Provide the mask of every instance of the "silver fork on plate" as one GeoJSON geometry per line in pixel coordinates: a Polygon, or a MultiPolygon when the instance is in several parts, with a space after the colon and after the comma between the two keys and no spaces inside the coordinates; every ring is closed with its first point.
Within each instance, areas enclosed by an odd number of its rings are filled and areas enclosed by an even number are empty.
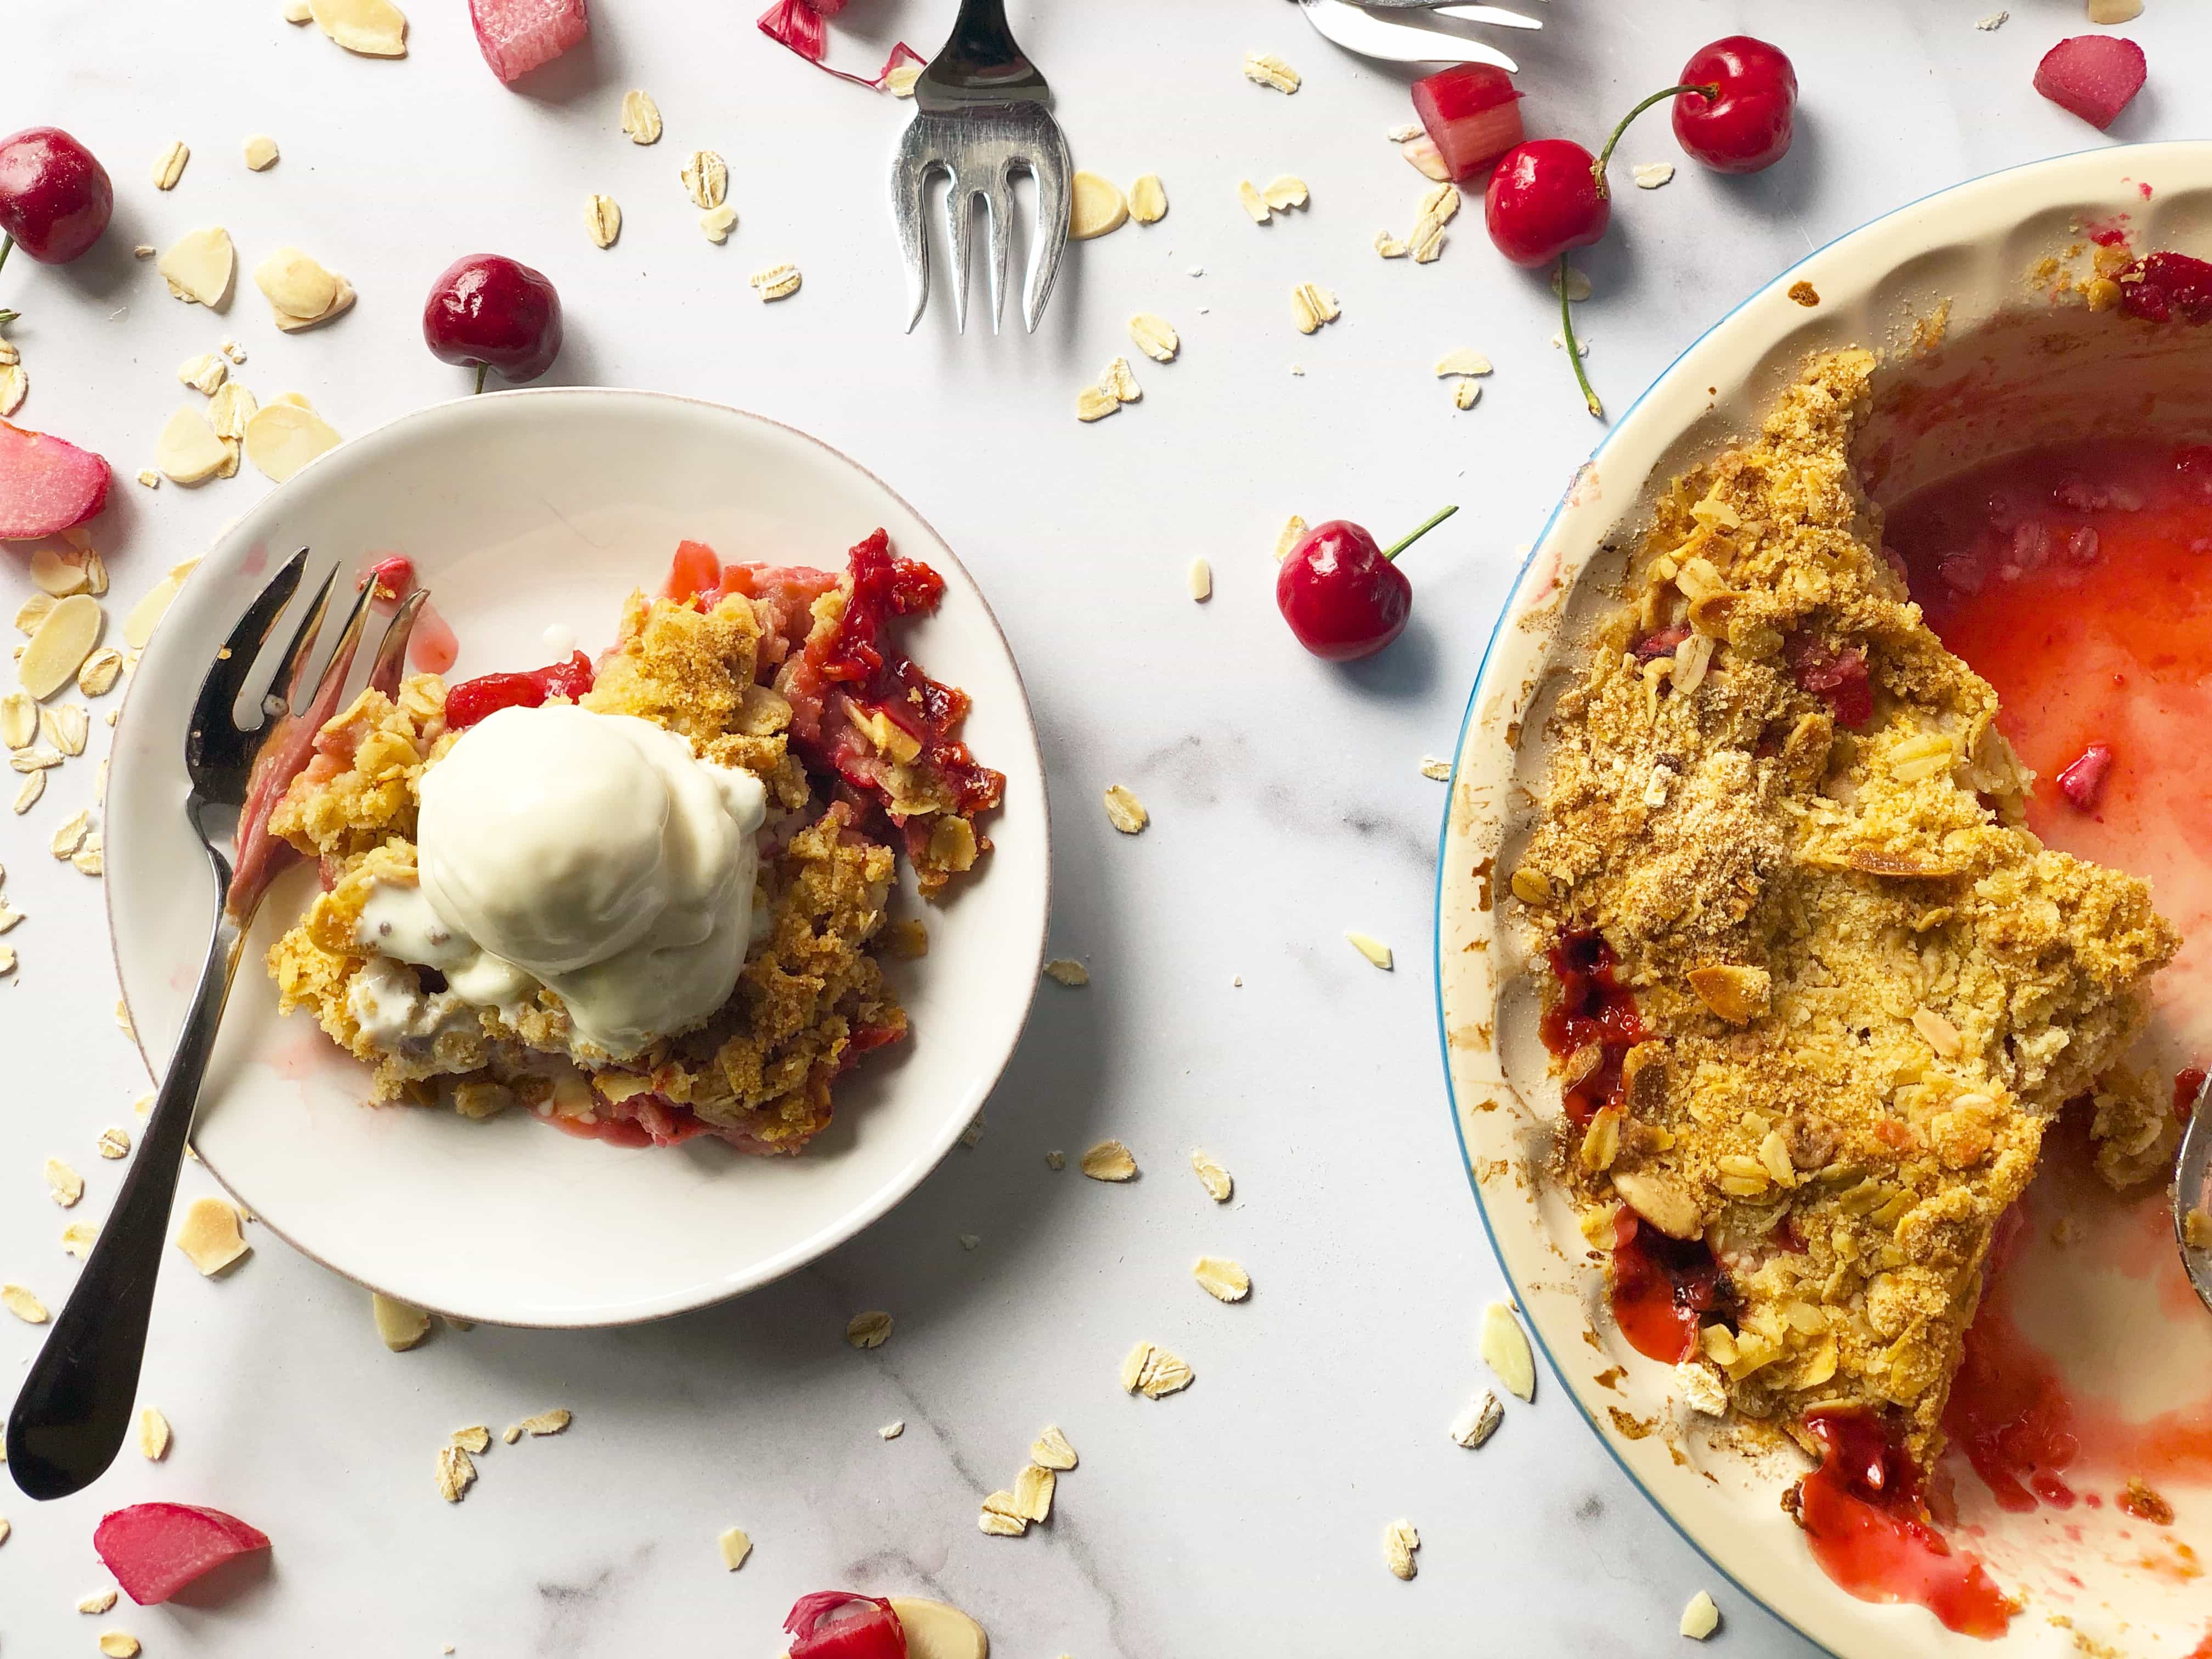
{"type": "MultiPolygon", "coordinates": [[[[187,731],[188,815],[210,857],[219,906],[198,984],[131,1165],[66,1305],[54,1322],[16,1398],[5,1430],[9,1468],[20,1489],[36,1500],[64,1497],[86,1487],[106,1469],[129,1431],[164,1237],[198,1095],[247,930],[272,878],[298,855],[265,835],[267,818],[344,690],[377,583],[365,581],[325,666],[304,703],[298,699],[339,572],[327,575],[289,641],[252,727],[240,727],[233,711],[298,586],[309,553],[304,547],[283,566],[246,609],[202,682],[187,731]],[[238,855],[235,872],[229,853],[234,823],[238,855]]],[[[426,594],[419,588],[403,600],[384,635],[368,681],[390,693],[397,688],[410,633],[426,594]]]]}
{"type": "Polygon", "coordinates": [[[1316,30],[1336,44],[1364,56],[1406,62],[1484,62],[1513,73],[1519,68],[1515,59],[1475,39],[1401,19],[1419,15],[1514,29],[1537,30],[1543,27],[1541,20],[1491,4],[1457,3],[1455,0],[1296,0],[1316,30]]]}
{"type": "Polygon", "coordinates": [[[892,210],[907,266],[911,331],[925,310],[929,289],[928,240],[923,216],[927,181],[939,171],[948,174],[946,261],[957,328],[964,333],[968,248],[975,198],[983,198],[988,221],[992,318],[995,332],[1002,309],[1012,205],[1012,175],[1026,171],[1035,181],[1038,203],[1023,302],[1026,327],[1034,332],[1051,290],[1067,238],[1073,171],[1068,146],[1049,110],[1050,88],[1011,36],[1002,0],[963,0],[951,37],[924,70],[915,86],[915,112],[902,138],[892,173],[892,210]]]}

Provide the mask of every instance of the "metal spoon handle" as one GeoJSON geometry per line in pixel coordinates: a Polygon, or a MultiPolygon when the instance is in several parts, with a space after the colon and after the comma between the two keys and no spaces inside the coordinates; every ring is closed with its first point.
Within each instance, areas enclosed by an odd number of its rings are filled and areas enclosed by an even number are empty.
{"type": "MultiPolygon", "coordinates": [[[[34,1360],[10,1413],[6,1431],[8,1468],[19,1488],[35,1500],[65,1497],[90,1485],[106,1469],[126,1437],[133,1410],[161,1257],[197,1100],[244,941],[241,928],[220,903],[208,951],[177,1048],[158,1093],[135,1158],[75,1288],[34,1360]]],[[[230,867],[222,854],[210,847],[219,896],[228,886],[230,867]]]]}

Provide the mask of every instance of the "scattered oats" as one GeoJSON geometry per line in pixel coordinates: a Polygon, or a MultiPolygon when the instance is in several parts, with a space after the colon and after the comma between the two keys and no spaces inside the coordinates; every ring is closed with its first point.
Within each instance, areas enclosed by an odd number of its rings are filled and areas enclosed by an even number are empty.
{"type": "Polygon", "coordinates": [[[1667,162],[1636,164],[1632,170],[1634,182],[1638,188],[1648,191],[1658,189],[1671,181],[1676,173],[1674,165],[1667,162]]]}
{"type": "Polygon", "coordinates": [[[1285,174],[1277,176],[1259,191],[1262,200],[1271,210],[1282,211],[1309,206],[1310,194],[1306,182],[1295,175],[1285,174]]]}
{"type": "Polygon", "coordinates": [[[1114,828],[1124,835],[1134,836],[1144,830],[1149,823],[1149,813],[1137,797],[1123,785],[1116,784],[1106,789],[1103,797],[1106,813],[1114,828]]]}
{"type": "Polygon", "coordinates": [[[1072,183],[1069,237],[1074,240],[1093,240],[1120,228],[1129,217],[1127,201],[1118,186],[1101,175],[1085,171],[1075,172],[1072,183]]]}
{"type": "Polygon", "coordinates": [[[1209,1294],[1225,1304],[1244,1300],[1250,1293],[1251,1283],[1248,1272],[1233,1260],[1201,1255],[1194,1263],[1192,1271],[1196,1282],[1209,1294]]]}
{"type": "Polygon", "coordinates": [[[721,204],[726,197],[727,167],[721,155],[708,149],[693,151],[679,172],[686,192],[695,206],[704,210],[721,204]]]}
{"type": "Polygon", "coordinates": [[[274,138],[265,134],[255,134],[247,137],[243,143],[243,158],[250,171],[264,172],[279,159],[279,149],[274,138]]]}
{"type": "Polygon", "coordinates": [[[1125,357],[1116,356],[1101,374],[1099,386],[1113,394],[1118,402],[1126,404],[1142,400],[1142,388],[1135,380],[1130,365],[1125,357]]]}
{"type": "Polygon", "coordinates": [[[1454,384],[1453,400],[1455,407],[1462,411],[1472,409],[1480,398],[1482,390],[1480,383],[1472,379],[1462,378],[1454,384]]]}
{"type": "MultiPolygon", "coordinates": [[[[156,1097],[151,1092],[140,1096],[133,1103],[133,1114],[143,1117],[149,1114],[156,1097]]],[[[119,1024],[125,1023],[125,1012],[118,1003],[118,1014],[119,1024]]]]}
{"type": "Polygon", "coordinates": [[[1678,1629],[1682,1637],[1702,1641],[1710,1638],[1719,1626],[1720,1615],[1718,1608],[1709,1594],[1701,1590],[1685,1607],[1678,1629]]]}
{"type": "Polygon", "coordinates": [[[187,485],[201,483],[220,473],[231,459],[231,452],[216,434],[203,408],[182,404],[173,412],[156,441],[155,459],[157,469],[171,481],[187,485]]]}
{"type": "MultiPolygon", "coordinates": [[[[59,766],[64,758],[57,750],[42,746],[12,751],[10,757],[11,767],[19,773],[37,774],[59,766]]],[[[68,856],[64,854],[57,854],[58,858],[68,856]]]]}
{"type": "MultiPolygon", "coordinates": [[[[1589,299],[1592,290],[1588,276],[1569,264],[1565,269],[1565,298],[1571,302],[1579,302],[1589,299]]],[[[1555,267],[1552,274],[1550,286],[1555,296],[1560,295],[1562,291],[1562,279],[1560,269],[1555,267]]]]}
{"type": "MultiPolygon", "coordinates": [[[[113,1011],[113,1019],[118,1030],[129,1039],[135,1042],[137,1036],[125,1001],[118,998],[113,1011]]],[[[150,1103],[152,1097],[149,1096],[145,1099],[150,1103]]]]}
{"type": "Polygon", "coordinates": [[[1423,136],[1425,130],[1419,122],[1405,122],[1389,128],[1385,134],[1387,141],[1396,143],[1402,143],[1423,136]]]}
{"type": "Polygon", "coordinates": [[[436,1455],[435,1475],[439,1494],[449,1504],[458,1504],[477,1478],[476,1468],[469,1454],[459,1445],[449,1444],[440,1449],[436,1455]]]}
{"type": "Polygon", "coordinates": [[[87,696],[94,697],[105,695],[115,686],[119,678],[123,663],[121,653],[112,647],[102,647],[91,653],[79,669],[76,680],[80,691],[87,696]]]}
{"type": "Polygon", "coordinates": [[[1187,585],[1190,598],[1194,601],[1203,603],[1211,598],[1212,591],[1212,570],[1208,561],[1202,556],[1193,559],[1187,573],[1187,585]]]}
{"type": "Polygon", "coordinates": [[[1433,372],[1437,377],[1490,375],[1493,371],[1493,366],[1485,355],[1470,349],[1460,349],[1448,353],[1434,365],[1433,372]]]}
{"type": "Polygon", "coordinates": [[[1334,321],[1341,314],[1335,295],[1315,283],[1299,284],[1292,292],[1295,320],[1299,331],[1307,335],[1314,334],[1323,324],[1334,321]]]}
{"type": "Polygon", "coordinates": [[[27,694],[17,690],[0,697],[0,738],[11,750],[27,747],[37,738],[40,724],[39,708],[27,694]]]}
{"type": "Polygon", "coordinates": [[[0,1285],[0,1304],[18,1319],[31,1324],[44,1324],[49,1318],[48,1310],[34,1294],[22,1286],[13,1284],[0,1285]]]}
{"type": "Polygon", "coordinates": [[[979,1529],[988,1535],[1018,1537],[1025,1534],[1028,1524],[1019,1517],[1001,1514],[987,1507],[979,1514],[979,1529]]]}
{"type": "Polygon", "coordinates": [[[979,1248],[981,1242],[980,1236],[970,1233],[961,1233],[955,1236],[963,1249],[972,1251],[979,1248]]]}
{"type": "Polygon", "coordinates": [[[1674,1392],[1686,1406],[1701,1414],[1718,1419],[1728,1415],[1728,1397],[1721,1379],[1711,1366],[1697,1359],[1678,1364],[1674,1368],[1674,1392]]]}
{"type": "Polygon", "coordinates": [[[798,292],[802,283],[801,273],[795,265],[785,262],[755,273],[750,280],[764,303],[781,300],[798,292]]]}
{"type": "Polygon", "coordinates": [[[481,1455],[488,1451],[492,1438],[488,1425],[477,1425],[468,1426],[454,1431],[450,1437],[452,1443],[474,1455],[481,1455]]]}
{"type": "Polygon", "coordinates": [[[0,1518],[0,1544],[4,1544],[10,1534],[12,1530],[11,1524],[3,1518],[0,1518]]]}
{"type": "Polygon", "coordinates": [[[621,130],[635,144],[649,145],[658,141],[663,132],[663,123],[657,102],[643,89],[631,89],[622,99],[620,119],[621,130]]]}
{"type": "Polygon", "coordinates": [[[0,903],[0,934],[3,934],[9,931],[22,920],[23,913],[14,909],[4,903],[0,903]]]}
{"type": "Polygon", "coordinates": [[[65,1226],[62,1234],[62,1244],[65,1252],[81,1261],[87,1257],[97,1236],[97,1227],[87,1223],[73,1223],[65,1226]]]}
{"type": "Polygon", "coordinates": [[[157,265],[173,297],[213,308],[220,307],[228,292],[235,264],[235,251],[226,229],[218,225],[187,233],[160,256],[157,265]]]}
{"type": "Polygon", "coordinates": [[[81,810],[62,823],[54,832],[50,840],[50,850],[57,860],[66,860],[71,857],[82,845],[90,831],[90,811],[81,810]]]}
{"type": "Polygon", "coordinates": [[[1419,770],[1421,776],[1433,781],[1448,781],[1451,776],[1452,764],[1450,761],[1434,757],[1424,756],[1420,763],[1419,770]]]}
{"type": "Polygon", "coordinates": [[[1064,1472],[1073,1470],[1078,1466],[1079,1459],[1075,1450],[1063,1431],[1056,1425],[1048,1425],[1032,1443],[1029,1455],[1031,1462],[1048,1470],[1064,1472]]]}
{"type": "Polygon", "coordinates": [[[157,156],[152,169],[152,180],[157,189],[165,191],[173,189],[179,181],[189,159],[190,150],[181,140],[172,140],[157,156]]]}
{"type": "Polygon", "coordinates": [[[892,1316],[883,1310],[868,1310],[855,1314],[848,1322],[845,1333],[847,1342],[856,1350],[872,1350],[881,1346],[890,1334],[893,1324],[892,1316]]]}
{"type": "Polygon", "coordinates": [[[118,1629],[100,1632],[97,1641],[99,1651],[106,1659],[137,1659],[142,1650],[137,1638],[127,1632],[118,1629]]]}
{"type": "Polygon", "coordinates": [[[74,1206],[82,1197],[85,1187],[82,1177],[63,1159],[50,1158],[45,1162],[44,1173],[53,1201],[58,1206],[66,1208],[74,1206]]]}
{"type": "Polygon", "coordinates": [[[1284,559],[1305,535],[1309,526],[1301,516],[1294,514],[1289,517],[1279,536],[1274,552],[1274,557],[1278,562],[1284,559]]]}
{"type": "Polygon", "coordinates": [[[44,792],[46,780],[44,771],[32,773],[25,779],[13,800],[13,811],[19,815],[27,812],[44,792]]]}
{"type": "Polygon", "coordinates": [[[1089,973],[1084,964],[1078,960],[1064,957],[1051,959],[1044,964],[1042,969],[1044,975],[1064,986],[1073,988],[1088,985],[1089,973]]]}
{"type": "Polygon", "coordinates": [[[155,1407],[143,1407],[139,1414],[137,1440],[142,1455],[149,1461],[160,1462],[166,1456],[172,1438],[170,1427],[163,1413],[155,1407]]]}
{"type": "Polygon", "coordinates": [[[2189,1210],[2183,1218],[2183,1240],[2187,1248],[2196,1249],[2212,1249],[2212,1214],[2201,1206],[2189,1210]]]}
{"type": "Polygon", "coordinates": [[[1420,1547],[1418,1533],[1410,1522],[1402,1518],[1389,1524],[1383,1535],[1383,1553],[1386,1565],[1392,1574],[1402,1581],[1411,1581],[1416,1575],[1417,1570],[1413,1553],[1420,1547]]]}
{"type": "Polygon", "coordinates": [[[88,1594],[78,1601],[76,1610],[82,1614],[96,1615],[108,1612],[117,1604],[118,1592],[111,1589],[88,1594]]]}
{"type": "Polygon", "coordinates": [[[78,757],[84,753],[88,733],[89,714],[81,705],[65,704],[44,708],[40,712],[40,726],[43,736],[64,757],[78,757]]]}
{"type": "Polygon", "coordinates": [[[18,364],[0,365],[0,416],[10,416],[15,413],[27,396],[29,383],[27,372],[18,364]]]}
{"type": "Polygon", "coordinates": [[[732,1526],[720,1533],[717,1540],[718,1548],[726,1570],[733,1571],[740,1568],[751,1552],[752,1545],[748,1534],[740,1528],[732,1526]]]}
{"type": "Polygon", "coordinates": [[[252,1247],[243,1238],[239,1211],[222,1198],[203,1197],[191,1203],[174,1241],[204,1276],[215,1276],[249,1254],[252,1247]]]}
{"type": "Polygon", "coordinates": [[[79,872],[90,877],[100,877],[103,872],[103,853],[101,837],[95,833],[88,836],[70,860],[71,864],[79,872]]]}
{"type": "Polygon", "coordinates": [[[1064,1152],[1058,1150],[1048,1150],[1044,1156],[1048,1168],[1055,1171],[1062,1170],[1066,1168],[1066,1158],[1064,1152]]]}
{"type": "Polygon", "coordinates": [[[611,246],[619,235],[621,225],[621,210],[611,197],[594,192],[586,198],[586,221],[587,233],[594,246],[603,250],[611,246]]]}
{"type": "Polygon", "coordinates": [[[1186,274],[1193,277],[1202,277],[1205,274],[1205,268],[1201,265],[1194,265],[1188,268],[1186,274]]]}
{"type": "Polygon", "coordinates": [[[313,18],[326,36],[344,48],[357,54],[383,57],[404,57],[407,19],[392,0],[309,0],[313,18]]]}
{"type": "Polygon", "coordinates": [[[431,1328],[430,1316],[425,1310],[401,1300],[372,1291],[372,1316],[378,1335],[388,1350],[396,1352],[409,1351],[425,1340],[431,1328]]]}
{"type": "Polygon", "coordinates": [[[1288,94],[1297,93],[1302,83],[1300,76],[1278,55],[1263,52],[1247,52],[1242,68],[1246,77],[1256,84],[1270,88],[1288,94]]]}
{"type": "Polygon", "coordinates": [[[1155,223],[1165,216],[1168,204],[1163,185],[1158,175],[1148,173],[1139,177],[1130,187],[1127,197],[1130,216],[1141,224],[1155,223]]]}
{"type": "Polygon", "coordinates": [[[1401,156],[1425,177],[1439,183],[1447,182],[1450,178],[1450,168],[1437,145],[1425,133],[1411,138],[1401,145],[1401,156]]]}
{"type": "Polygon", "coordinates": [[[1992,32],[2002,27],[2009,16],[2008,11],[2001,10],[1978,19],[1974,27],[1980,32],[1992,32]]]}
{"type": "Polygon", "coordinates": [[[132,251],[134,258],[142,260],[154,258],[159,251],[151,245],[146,244],[139,244],[135,246],[132,251]]]}
{"type": "Polygon", "coordinates": [[[1371,965],[1385,971],[1394,971],[1394,956],[1390,947],[1370,935],[1355,930],[1346,930],[1345,938],[1371,965]]]}
{"type": "Polygon", "coordinates": [[[509,1445],[516,1444],[522,1437],[523,1430],[518,1425],[510,1425],[502,1431],[501,1437],[504,1443],[509,1445]]]}
{"type": "Polygon", "coordinates": [[[157,489],[162,481],[162,474],[151,467],[140,469],[135,476],[137,483],[149,489],[157,489]]]}
{"type": "Polygon", "coordinates": [[[1147,1398],[1158,1400],[1188,1386],[1195,1376],[1188,1364],[1169,1351],[1146,1341],[1139,1341],[1122,1362],[1119,1377],[1125,1392],[1142,1392],[1147,1398]]]}
{"type": "Polygon", "coordinates": [[[1086,423],[1097,421],[1118,412],[1122,402],[1110,389],[1102,386],[1093,385],[1084,388],[1079,393],[1076,407],[1079,420],[1086,423]]]}
{"type": "Polygon", "coordinates": [[[1408,245],[1387,232],[1377,232],[1373,245],[1378,255],[1386,259],[1402,258],[1409,252],[1408,245]]]}
{"type": "Polygon", "coordinates": [[[241,383],[232,380],[219,388],[212,397],[209,410],[210,422],[218,437],[242,441],[246,434],[246,428],[259,408],[256,396],[241,383]]]}
{"type": "Polygon", "coordinates": [[[1533,1400],[1535,1380],[1533,1356],[1529,1342],[1510,1304],[1501,1301],[1489,1303],[1484,1312],[1480,1340],[1481,1357],[1511,1393],[1525,1402],[1533,1400]]]}
{"type": "Polygon", "coordinates": [[[1190,1155],[1191,1165],[1207,1193],[1216,1202],[1227,1202],[1233,1194],[1234,1185],[1231,1175],[1218,1161],[1202,1150],[1194,1150],[1190,1155]]]}
{"type": "Polygon", "coordinates": [[[1029,1522],[1040,1524],[1048,1519],[1056,1486],[1056,1475],[1052,1468],[1032,1463],[1024,1468],[1018,1476],[1013,1495],[1014,1512],[1029,1522]]]}
{"type": "Polygon", "coordinates": [[[979,1144],[984,1134],[986,1126],[983,1114],[979,1110],[963,1131],[959,1138],[959,1143],[964,1147],[972,1149],[979,1144]]]}
{"type": "Polygon", "coordinates": [[[738,214],[733,205],[726,202],[700,213],[698,221],[701,229],[709,241],[718,246],[725,244],[737,224],[738,214]]]}
{"type": "Polygon", "coordinates": [[[885,71],[883,82],[885,90],[896,98],[909,98],[913,96],[916,84],[926,65],[911,64],[902,64],[885,71]]]}
{"type": "Polygon", "coordinates": [[[20,605],[14,617],[15,625],[19,631],[27,635],[36,631],[37,626],[53,608],[56,602],[54,597],[42,592],[33,592],[20,605]]]}
{"type": "Polygon", "coordinates": [[[1240,203],[1255,222],[1263,224],[1268,222],[1272,216],[1271,211],[1260,192],[1249,180],[1239,179],[1237,188],[1237,193],[1240,203]]]}
{"type": "Polygon", "coordinates": [[[226,338],[221,343],[220,349],[225,356],[234,365],[243,365],[247,360],[246,351],[233,339],[226,338]]]}
{"type": "Polygon", "coordinates": [[[1129,319],[1128,328],[1133,341],[1144,354],[1154,361],[1164,363],[1172,362],[1179,352],[1180,341],[1176,331],[1163,319],[1150,313],[1138,313],[1129,319]]]}
{"type": "Polygon", "coordinates": [[[283,483],[341,441],[338,434],[315,411],[279,400],[257,409],[246,421],[243,447],[246,458],[273,481],[283,483]]]}
{"type": "Polygon", "coordinates": [[[33,699],[43,701],[71,680],[99,641],[105,619],[98,601],[82,592],[58,600],[41,617],[16,665],[21,689],[33,699]]]}
{"type": "Polygon", "coordinates": [[[905,1425],[902,1420],[895,1420],[880,1427],[878,1432],[880,1438],[886,1441],[896,1439],[904,1432],[905,1425]]]}
{"type": "Polygon", "coordinates": [[[1109,1139],[1097,1143],[1082,1155],[1079,1166],[1085,1176],[1101,1182],[1122,1182],[1133,1179],[1139,1171],[1130,1149],[1118,1139],[1109,1139]]]}
{"type": "Polygon", "coordinates": [[[2112,25],[2134,21],[2143,10],[2142,0],[2087,0],[2087,20],[2094,25],[2112,25]]]}
{"type": "Polygon", "coordinates": [[[1496,1431],[1502,1420],[1502,1407],[1492,1391],[1486,1389],[1461,1411],[1450,1425],[1449,1434],[1457,1444],[1468,1449],[1480,1448],[1496,1431]]]}

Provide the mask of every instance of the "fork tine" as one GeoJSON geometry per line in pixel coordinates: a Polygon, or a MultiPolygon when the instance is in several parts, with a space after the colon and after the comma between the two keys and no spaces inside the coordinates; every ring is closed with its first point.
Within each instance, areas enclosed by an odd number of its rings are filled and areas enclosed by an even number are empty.
{"type": "Polygon", "coordinates": [[[362,582],[349,609],[331,656],[316,684],[312,696],[301,713],[308,714],[334,702],[350,670],[364,631],[366,620],[377,584],[372,580],[362,582]]]}
{"type": "Polygon", "coordinates": [[[202,683],[195,703],[188,738],[188,750],[192,756],[199,753],[204,733],[216,730],[229,735],[237,730],[234,709],[249,673],[295,592],[309,553],[301,547],[271,578],[237,623],[202,683]]]}
{"type": "Polygon", "coordinates": [[[924,220],[924,207],[928,179],[935,167],[923,152],[916,126],[910,124],[901,144],[892,174],[892,204],[895,223],[904,258],[909,306],[907,331],[911,332],[926,310],[930,281],[927,234],[924,220]]]}
{"type": "Polygon", "coordinates": [[[264,716],[273,719],[289,710],[304,676],[325,617],[338,572],[335,566],[326,575],[300,621],[264,701],[264,716]]]}
{"type": "Polygon", "coordinates": [[[1029,166],[1037,190],[1036,223],[1024,294],[1024,319],[1027,330],[1034,333],[1050,295],[1067,239],[1072,198],[1071,194],[1072,160],[1063,137],[1054,125],[1043,137],[1042,150],[1030,159],[1029,166]]]}
{"type": "Polygon", "coordinates": [[[428,591],[419,587],[409,592],[386,628],[366,684],[389,696],[396,696],[413,627],[428,598],[428,591]]]}
{"type": "Polygon", "coordinates": [[[967,295],[967,258],[972,227],[974,192],[971,182],[957,171],[952,172],[946,203],[947,231],[946,273],[952,296],[957,332],[964,334],[967,295]]]}
{"type": "Polygon", "coordinates": [[[999,333],[1006,280],[1013,201],[1011,185],[1012,162],[1006,162],[997,168],[985,198],[989,250],[988,278],[993,333],[999,333]]]}

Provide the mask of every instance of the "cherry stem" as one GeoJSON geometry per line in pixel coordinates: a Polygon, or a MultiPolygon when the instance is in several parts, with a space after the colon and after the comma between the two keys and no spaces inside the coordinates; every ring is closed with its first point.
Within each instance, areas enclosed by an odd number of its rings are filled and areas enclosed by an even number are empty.
{"type": "Polygon", "coordinates": [[[8,257],[15,245],[14,238],[8,234],[0,234],[0,267],[4,267],[8,257]]]}
{"type": "Polygon", "coordinates": [[[477,365],[474,386],[474,393],[481,393],[483,389],[489,368],[489,362],[480,361],[477,365]]]}
{"type": "Polygon", "coordinates": [[[1460,510],[1455,504],[1447,506],[1437,512],[1389,548],[1382,551],[1382,556],[1386,562],[1393,560],[1402,551],[1437,526],[1460,510]]]}
{"type": "Polygon", "coordinates": [[[1617,125],[1594,162],[1593,173],[1597,194],[1601,198],[1607,196],[1607,163],[1618,143],[1631,125],[1640,114],[1659,102],[1688,93],[1699,93],[1710,101],[1718,97],[1721,89],[1718,82],[1699,84],[1678,84],[1652,94],[1636,105],[1617,125]]]}
{"type": "Polygon", "coordinates": [[[0,326],[3,326],[17,319],[21,313],[12,309],[0,309],[0,326]]]}
{"type": "Polygon", "coordinates": [[[1589,411],[1595,418],[1604,419],[1603,406],[1589,382],[1574,331],[1569,290],[1570,268],[1566,256],[1563,252],[1559,260],[1555,279],[1559,294],[1562,320],[1562,339],[1577,383],[1583,392],[1589,411]]]}

